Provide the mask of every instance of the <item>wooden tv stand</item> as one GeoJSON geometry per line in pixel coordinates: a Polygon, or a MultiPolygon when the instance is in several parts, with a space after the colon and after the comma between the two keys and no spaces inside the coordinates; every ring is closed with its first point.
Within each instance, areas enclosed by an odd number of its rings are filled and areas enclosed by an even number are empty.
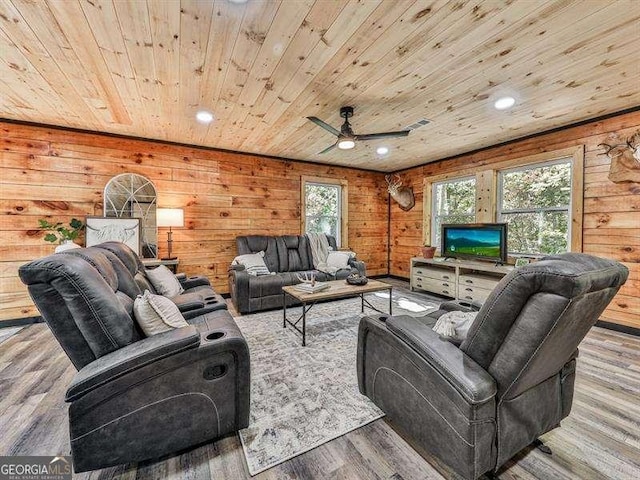
{"type": "Polygon", "coordinates": [[[513,270],[514,266],[497,266],[489,262],[451,259],[445,260],[440,257],[429,259],[418,257],[411,258],[410,281],[411,290],[422,290],[454,298],[458,300],[475,301],[483,302],[503,277],[513,270]]]}

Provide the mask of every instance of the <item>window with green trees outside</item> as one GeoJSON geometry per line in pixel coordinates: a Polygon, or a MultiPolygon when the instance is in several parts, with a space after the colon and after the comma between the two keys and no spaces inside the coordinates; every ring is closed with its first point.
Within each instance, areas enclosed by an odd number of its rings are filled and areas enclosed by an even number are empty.
{"type": "Polygon", "coordinates": [[[339,244],[341,237],[341,204],[342,198],[341,185],[305,182],[305,233],[323,233],[334,236],[339,244]]]}
{"type": "Polygon", "coordinates": [[[570,158],[562,160],[501,171],[498,176],[498,208],[497,215],[498,221],[508,223],[508,254],[513,255],[534,255],[563,253],[570,250],[571,204],[571,189],[572,175],[570,158]]]}
{"type": "Polygon", "coordinates": [[[475,215],[476,178],[474,177],[461,178],[432,183],[432,210],[431,233],[431,246],[440,247],[441,224],[475,223],[475,215]]]}

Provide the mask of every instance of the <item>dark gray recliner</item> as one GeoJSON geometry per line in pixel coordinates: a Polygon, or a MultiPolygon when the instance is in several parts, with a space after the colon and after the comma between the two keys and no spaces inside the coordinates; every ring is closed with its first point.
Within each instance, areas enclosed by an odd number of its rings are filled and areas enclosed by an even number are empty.
{"type": "Polygon", "coordinates": [[[551,257],[515,270],[501,281],[482,306],[460,348],[440,337],[429,327],[435,322],[433,318],[416,319],[408,316],[363,318],[359,327],[358,356],[357,366],[360,391],[374,401],[386,414],[391,423],[418,449],[438,457],[466,479],[475,479],[487,472],[494,472],[519,451],[533,442],[541,435],[559,426],[561,420],[569,414],[572,403],[578,345],[627,279],[628,269],[619,263],[587,255],[570,253],[551,257]]]}
{"type": "MultiPolygon", "coordinates": [[[[185,319],[193,318],[217,310],[227,309],[227,305],[223,297],[213,290],[207,277],[203,276],[195,276],[175,275],[184,289],[183,293],[170,298],[178,307],[185,319]]],[[[94,246],[113,253],[122,261],[136,281],[141,293],[148,289],[151,293],[157,294],[156,290],[145,274],[146,269],[141,260],[130,247],[120,242],[110,241],[94,246]]]]}
{"type": "MultiPolygon", "coordinates": [[[[229,291],[234,305],[239,313],[246,313],[282,307],[282,287],[300,283],[297,275],[314,273],[318,281],[324,281],[344,279],[352,273],[366,274],[364,262],[353,259],[349,260],[350,269],[341,270],[334,276],[319,271],[314,269],[311,250],[307,235],[294,235],[272,236],[255,235],[236,237],[238,255],[265,252],[264,261],[270,272],[276,272],[272,275],[253,276],[248,274],[242,265],[232,265],[228,275],[229,291]]],[[[332,249],[337,250],[336,239],[332,236],[326,235],[332,249]]],[[[288,302],[294,305],[295,299],[288,297],[288,302]]]]}
{"type": "Polygon", "coordinates": [[[250,362],[247,344],[228,310],[219,310],[190,319],[190,326],[145,338],[133,318],[133,304],[139,288],[129,270],[112,252],[93,247],[71,250],[36,260],[20,267],[19,273],[37,307],[68,356],[79,371],[67,390],[66,401],[70,403],[69,414],[71,448],[75,472],[99,469],[118,464],[154,458],[187,448],[249,426],[250,362]]]}

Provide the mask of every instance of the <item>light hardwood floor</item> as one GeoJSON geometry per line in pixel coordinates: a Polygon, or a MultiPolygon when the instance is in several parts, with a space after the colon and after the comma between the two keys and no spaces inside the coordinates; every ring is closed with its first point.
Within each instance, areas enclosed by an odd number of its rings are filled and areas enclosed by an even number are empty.
{"type": "MultiPolygon", "coordinates": [[[[545,479],[608,479],[623,480],[640,478],[640,338],[595,327],[581,345],[573,410],[561,427],[543,437],[553,451],[552,457],[535,450],[523,452],[500,472],[499,478],[516,480],[545,479]]],[[[67,408],[63,400],[66,387],[74,376],[75,370],[45,325],[37,324],[25,328],[0,344],[0,455],[48,455],[69,453],[67,408]]],[[[397,480],[457,478],[433,459],[427,461],[420,456],[381,419],[253,477],[258,480],[293,479],[389,479],[397,480]]],[[[135,465],[126,465],[78,475],[78,479],[160,479],[164,478],[213,479],[250,479],[237,435],[231,435],[217,441],[159,461],[135,465]]],[[[394,288],[403,288],[406,284],[394,282],[394,288]]]]}

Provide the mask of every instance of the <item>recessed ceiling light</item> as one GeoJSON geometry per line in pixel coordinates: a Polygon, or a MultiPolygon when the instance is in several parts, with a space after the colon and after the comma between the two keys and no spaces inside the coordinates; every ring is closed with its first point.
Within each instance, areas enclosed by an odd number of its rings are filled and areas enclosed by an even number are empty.
{"type": "Polygon", "coordinates": [[[515,104],[515,100],[514,98],[509,96],[505,96],[505,97],[498,98],[494,103],[494,107],[499,110],[504,110],[510,108],[515,104]]]}
{"type": "Polygon", "coordinates": [[[381,146],[377,148],[376,152],[380,155],[385,155],[389,152],[389,148],[385,146],[381,146]]]}
{"type": "Polygon", "coordinates": [[[351,138],[344,138],[338,142],[338,148],[341,149],[346,150],[354,148],[355,144],[354,140],[351,138]]]}
{"type": "Polygon", "coordinates": [[[202,110],[197,112],[196,117],[197,121],[201,123],[209,123],[213,121],[214,117],[212,113],[207,111],[202,110]]]}

